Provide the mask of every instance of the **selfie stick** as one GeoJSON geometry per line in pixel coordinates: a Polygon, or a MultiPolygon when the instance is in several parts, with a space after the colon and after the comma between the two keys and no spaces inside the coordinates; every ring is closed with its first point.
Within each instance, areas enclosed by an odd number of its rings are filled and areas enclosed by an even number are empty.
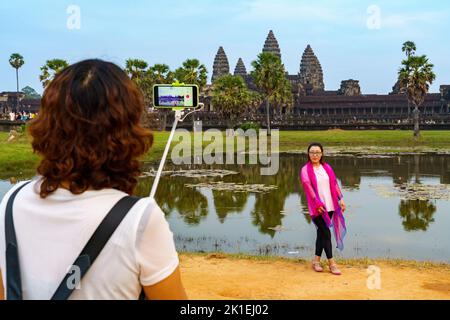
{"type": "MultiPolygon", "coordinates": [[[[192,110],[194,111],[188,112],[182,119],[183,113],[183,107],[175,107],[171,109],[175,112],[175,118],[166,146],[155,177],[150,194],[150,198],[154,198],[156,191],[163,169],[166,159],[176,128],[178,122],[182,122],[186,117],[192,113],[202,110],[204,107],[204,103],[199,103],[199,108],[192,110]]],[[[185,85],[177,82],[171,85],[178,86],[185,85]]]]}

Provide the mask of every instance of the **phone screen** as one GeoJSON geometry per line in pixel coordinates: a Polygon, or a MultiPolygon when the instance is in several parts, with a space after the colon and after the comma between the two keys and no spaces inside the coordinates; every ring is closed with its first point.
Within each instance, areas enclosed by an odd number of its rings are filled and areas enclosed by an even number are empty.
{"type": "Polygon", "coordinates": [[[174,107],[196,107],[198,103],[197,102],[197,86],[178,86],[162,85],[158,85],[154,87],[154,107],[165,107],[169,108],[174,107]]]}

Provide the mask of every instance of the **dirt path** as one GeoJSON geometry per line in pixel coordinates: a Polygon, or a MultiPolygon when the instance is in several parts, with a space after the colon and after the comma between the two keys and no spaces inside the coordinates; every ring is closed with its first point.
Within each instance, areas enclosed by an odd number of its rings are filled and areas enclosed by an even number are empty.
{"type": "Polygon", "coordinates": [[[183,282],[190,299],[450,299],[450,267],[428,266],[422,267],[407,263],[403,265],[380,261],[376,263],[381,272],[381,289],[368,289],[367,282],[368,276],[366,266],[360,265],[340,265],[342,276],[336,276],[329,273],[326,266],[323,273],[315,273],[308,262],[301,262],[282,260],[260,260],[230,257],[219,255],[211,255],[181,254],[180,258],[183,282]]]}

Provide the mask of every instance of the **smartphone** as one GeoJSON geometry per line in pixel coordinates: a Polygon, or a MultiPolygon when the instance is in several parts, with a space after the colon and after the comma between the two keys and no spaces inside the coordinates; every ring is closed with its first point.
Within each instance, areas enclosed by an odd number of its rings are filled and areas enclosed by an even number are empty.
{"type": "Polygon", "coordinates": [[[197,85],[178,85],[176,86],[164,84],[158,84],[153,86],[153,106],[156,108],[171,108],[175,107],[194,108],[198,107],[199,103],[199,91],[197,85]]]}

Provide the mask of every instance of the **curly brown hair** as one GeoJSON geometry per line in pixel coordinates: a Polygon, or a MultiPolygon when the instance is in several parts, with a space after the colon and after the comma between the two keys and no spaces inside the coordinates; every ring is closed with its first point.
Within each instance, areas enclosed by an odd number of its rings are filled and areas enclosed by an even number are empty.
{"type": "Polygon", "coordinates": [[[153,134],[139,123],[144,110],[144,101],[142,93],[121,68],[112,63],[96,59],[82,61],[67,67],[57,74],[45,90],[42,98],[39,116],[30,122],[29,131],[32,137],[32,149],[42,157],[37,172],[44,177],[40,187],[40,197],[44,198],[61,186],[61,182],[68,183],[73,194],[80,194],[89,189],[114,188],[132,195],[137,183],[137,179],[141,171],[139,158],[148,151],[153,142],[153,134]]]}

